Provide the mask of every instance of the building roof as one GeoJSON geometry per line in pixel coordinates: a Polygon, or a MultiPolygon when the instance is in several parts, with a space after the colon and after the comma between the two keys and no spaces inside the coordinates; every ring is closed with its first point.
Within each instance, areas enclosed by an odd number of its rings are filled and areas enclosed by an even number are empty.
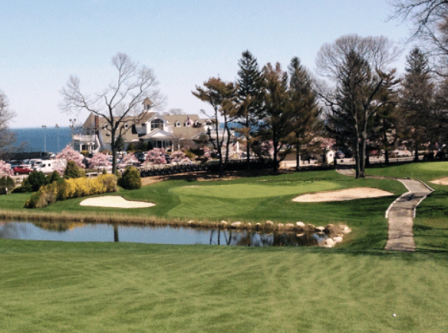
{"type": "MultiPolygon", "coordinates": [[[[151,112],[144,112],[138,116],[128,116],[123,118],[122,131],[122,136],[125,142],[136,142],[142,139],[148,139],[153,137],[154,133],[149,133],[139,136],[135,128],[135,125],[140,125],[146,123],[155,117],[166,120],[169,126],[172,126],[173,133],[161,132],[168,134],[167,137],[172,137],[182,139],[191,139],[198,136],[200,134],[205,132],[203,126],[205,119],[200,119],[198,115],[161,115],[156,112],[151,112]],[[191,126],[187,126],[183,125],[189,120],[191,121],[191,126]],[[180,127],[173,126],[178,122],[180,123],[180,127]],[[199,126],[193,125],[197,122],[199,122],[199,126]],[[129,126],[126,128],[126,123],[129,126]],[[138,121],[137,124],[134,122],[138,121]]],[[[98,129],[106,143],[110,141],[110,131],[105,127],[109,125],[105,118],[100,116],[98,120],[98,129]]],[[[95,129],[95,116],[92,112],[84,123],[83,126],[84,129],[95,129]]],[[[117,138],[119,134],[119,131],[117,131],[117,138]]],[[[118,120],[119,116],[114,118],[118,120]]]]}

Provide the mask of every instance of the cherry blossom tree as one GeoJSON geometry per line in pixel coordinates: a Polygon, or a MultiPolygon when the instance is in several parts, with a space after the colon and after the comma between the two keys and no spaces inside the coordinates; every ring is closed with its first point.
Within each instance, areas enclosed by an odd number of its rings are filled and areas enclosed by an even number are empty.
{"type": "Polygon", "coordinates": [[[184,152],[179,150],[174,152],[170,155],[171,159],[171,164],[187,164],[191,163],[191,159],[186,156],[184,152]]]}
{"type": "Polygon", "coordinates": [[[211,151],[209,147],[205,147],[201,148],[203,151],[204,152],[203,157],[208,160],[209,159],[211,158],[211,151]]]}
{"type": "Polygon", "coordinates": [[[55,159],[64,159],[67,161],[72,161],[76,163],[79,167],[84,168],[85,168],[85,165],[81,162],[84,160],[84,156],[80,153],[74,150],[71,146],[72,145],[67,145],[60,153],[56,155],[55,159]]]}
{"type": "Polygon", "coordinates": [[[93,169],[94,168],[102,166],[107,167],[112,165],[112,164],[109,160],[107,155],[102,153],[95,153],[91,159],[90,161],[90,165],[93,169]]]}
{"type": "Polygon", "coordinates": [[[165,156],[165,149],[155,148],[148,152],[146,157],[145,164],[156,165],[160,165],[167,164],[167,162],[165,156]]]}
{"type": "Polygon", "coordinates": [[[129,153],[123,157],[122,161],[118,164],[118,168],[125,168],[126,166],[134,164],[139,162],[137,158],[136,158],[134,153],[129,153]]]}
{"type": "Polygon", "coordinates": [[[11,165],[1,160],[0,161],[0,178],[6,176],[12,176],[13,174],[13,172],[11,168],[11,165]]]}

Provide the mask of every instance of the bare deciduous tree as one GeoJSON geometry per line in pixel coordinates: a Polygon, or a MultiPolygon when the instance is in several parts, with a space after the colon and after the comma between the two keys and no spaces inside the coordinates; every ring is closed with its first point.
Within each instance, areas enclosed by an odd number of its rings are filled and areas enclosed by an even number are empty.
{"type": "Polygon", "coordinates": [[[91,95],[83,93],[80,88],[80,80],[75,76],[71,76],[67,84],[61,91],[63,98],[63,102],[60,107],[62,111],[67,112],[86,110],[105,119],[108,123],[107,130],[109,130],[111,135],[111,147],[113,158],[113,172],[116,172],[116,140],[126,117],[134,116],[134,122],[139,122],[144,115],[141,111],[141,105],[146,98],[149,98],[152,103],[152,107],[158,107],[162,102],[162,96],[157,88],[157,82],[153,70],[144,66],[140,66],[131,60],[129,56],[123,53],[118,53],[112,59],[112,64],[117,71],[117,77],[116,81],[110,83],[103,92],[91,95]]]}
{"type": "Polygon", "coordinates": [[[383,89],[389,89],[399,83],[394,77],[395,70],[388,71],[387,66],[394,60],[398,53],[386,37],[368,37],[364,38],[356,35],[348,35],[339,38],[333,44],[325,44],[320,50],[317,57],[317,69],[319,74],[330,79],[334,83],[335,89],[328,89],[318,88],[318,93],[329,109],[328,118],[333,121],[335,131],[342,131],[350,135],[356,160],[356,177],[364,177],[366,146],[368,138],[368,124],[374,114],[388,102],[378,98],[383,89]]]}
{"type": "Polygon", "coordinates": [[[438,74],[443,75],[447,75],[445,68],[448,61],[448,0],[391,0],[391,3],[394,8],[394,14],[390,17],[393,19],[400,19],[403,21],[410,21],[412,25],[411,36],[409,40],[414,40],[418,39],[423,42],[425,51],[439,60],[434,65],[438,74]]]}
{"type": "Polygon", "coordinates": [[[9,105],[7,97],[0,89],[0,158],[5,158],[10,151],[11,151],[12,145],[15,141],[15,137],[14,133],[9,130],[9,124],[12,118],[14,118],[16,114],[9,109],[9,105]]]}

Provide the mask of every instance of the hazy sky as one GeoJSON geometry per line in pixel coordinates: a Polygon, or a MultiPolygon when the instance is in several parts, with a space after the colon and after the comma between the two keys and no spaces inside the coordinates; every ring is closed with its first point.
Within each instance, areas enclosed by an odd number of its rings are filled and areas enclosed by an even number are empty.
{"type": "MultiPolygon", "coordinates": [[[[363,36],[383,35],[398,43],[402,42],[408,37],[408,28],[396,21],[386,22],[392,10],[386,0],[194,0],[184,1],[164,0],[62,0],[4,0],[0,12],[0,88],[8,96],[11,107],[17,114],[11,127],[39,127],[44,124],[51,128],[57,123],[61,126],[69,126],[69,117],[84,120],[87,114],[62,114],[58,106],[61,101],[60,91],[72,74],[77,75],[85,92],[101,92],[115,75],[110,59],[118,52],[127,53],[133,60],[152,68],[157,76],[160,90],[167,98],[166,110],[177,107],[188,113],[199,113],[199,109],[207,109],[207,105],[193,96],[190,92],[212,76],[219,76],[224,80],[233,81],[237,78],[238,64],[242,52],[248,49],[254,54],[261,66],[269,62],[280,62],[285,70],[292,57],[298,56],[309,70],[314,71],[316,54],[324,43],[330,43],[342,35],[353,33],[363,36]]],[[[394,64],[401,72],[406,53],[394,64]]]]}

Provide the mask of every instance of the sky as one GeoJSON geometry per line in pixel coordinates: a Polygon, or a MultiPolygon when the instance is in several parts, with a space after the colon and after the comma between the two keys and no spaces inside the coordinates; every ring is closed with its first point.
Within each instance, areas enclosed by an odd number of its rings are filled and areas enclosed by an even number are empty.
{"type": "Polygon", "coordinates": [[[297,56],[310,71],[314,73],[316,56],[321,46],[347,34],[357,34],[361,36],[386,36],[404,50],[394,65],[399,72],[403,71],[406,53],[411,46],[403,44],[409,35],[409,27],[398,21],[387,21],[393,10],[386,0],[171,0],[3,0],[0,13],[0,89],[5,93],[16,116],[10,124],[11,128],[38,127],[70,126],[69,119],[75,118],[82,124],[88,113],[64,113],[59,108],[62,98],[60,92],[72,74],[79,77],[82,91],[86,93],[102,92],[117,75],[110,59],[119,52],[126,53],[134,61],[153,69],[159,83],[158,87],[166,99],[164,111],[177,107],[190,114],[199,114],[201,109],[210,110],[209,106],[192,95],[192,91],[210,78],[218,76],[224,81],[236,81],[241,53],[248,49],[257,59],[260,66],[278,61],[285,70],[293,57],[297,56]]]}

